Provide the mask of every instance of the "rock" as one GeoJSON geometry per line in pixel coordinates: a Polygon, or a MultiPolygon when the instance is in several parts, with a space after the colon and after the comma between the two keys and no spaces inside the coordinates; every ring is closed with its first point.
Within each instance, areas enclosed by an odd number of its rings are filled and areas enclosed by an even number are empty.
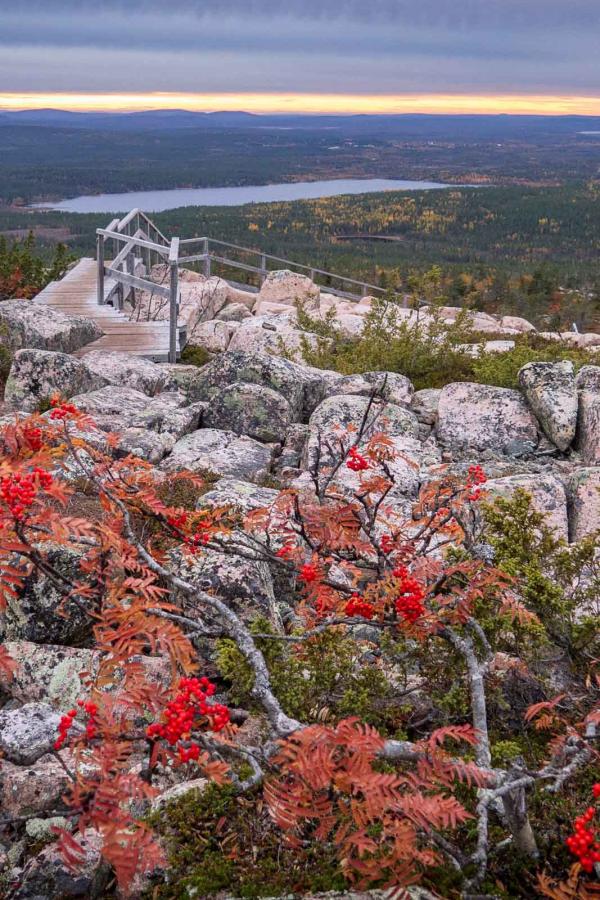
{"type": "Polygon", "coordinates": [[[510,498],[517,489],[522,489],[532,496],[532,508],[545,516],[545,524],[554,531],[556,537],[568,542],[569,536],[569,529],[567,511],[567,497],[563,483],[554,475],[528,474],[523,474],[488,480],[484,488],[490,492],[492,501],[494,495],[510,498]]]}
{"type": "Polygon", "coordinates": [[[84,356],[83,362],[88,369],[95,375],[104,379],[104,383],[121,386],[144,393],[149,397],[153,397],[163,389],[167,379],[164,369],[148,360],[125,353],[110,351],[92,350],[84,356]]]}
{"type": "Polygon", "coordinates": [[[259,302],[265,301],[270,302],[287,303],[293,306],[298,302],[308,312],[318,310],[320,293],[319,287],[306,276],[295,273],[289,270],[280,270],[268,273],[259,293],[259,302]]]}
{"type": "Polygon", "coordinates": [[[198,778],[175,785],[161,793],[152,800],[151,809],[152,813],[163,811],[169,804],[179,800],[192,793],[202,794],[209,785],[209,780],[202,778],[198,778]]]}
{"type": "Polygon", "coordinates": [[[500,324],[502,328],[508,328],[522,333],[535,332],[536,328],[527,320],[523,318],[515,316],[503,316],[500,320],[500,324]]]}
{"type": "Polygon", "coordinates": [[[83,673],[93,674],[97,664],[97,654],[87,649],[76,649],[57,645],[37,644],[26,641],[4,642],[4,647],[16,666],[10,681],[0,670],[0,689],[22,703],[45,701],[62,712],[69,710],[84,693],[83,673]]]}
{"type": "Polygon", "coordinates": [[[45,703],[33,702],[16,709],[0,711],[0,750],[8,760],[18,765],[31,765],[51,750],[56,739],[60,715],[45,703]]]}
{"type": "Polygon", "coordinates": [[[242,321],[232,337],[228,349],[252,352],[262,352],[280,356],[285,355],[299,362],[303,361],[305,348],[316,348],[320,339],[313,333],[303,331],[295,326],[295,317],[287,313],[283,315],[271,316],[258,316],[242,321]]]}
{"type": "Polygon", "coordinates": [[[563,332],[560,336],[562,341],[570,346],[580,349],[591,349],[600,346],[600,334],[590,333],[563,332]]]}
{"type": "Polygon", "coordinates": [[[568,487],[570,519],[570,540],[576,542],[600,530],[600,467],[579,468],[571,476],[568,487]]]}
{"type": "Polygon", "coordinates": [[[198,346],[213,354],[224,352],[228,347],[232,337],[238,326],[238,322],[228,322],[215,319],[214,320],[198,323],[188,334],[188,344],[191,346],[198,346]]]}
{"type": "Polygon", "coordinates": [[[279,491],[269,488],[260,487],[250,482],[227,476],[220,479],[213,489],[199,497],[198,508],[213,507],[238,509],[244,516],[254,510],[270,507],[279,495],[279,491]]]}
{"type": "Polygon", "coordinates": [[[170,363],[160,363],[156,366],[162,370],[166,378],[164,389],[165,393],[170,391],[182,392],[190,400],[198,399],[191,395],[193,385],[199,371],[199,367],[192,364],[170,363]]]}
{"type": "Polygon", "coordinates": [[[600,366],[589,365],[585,365],[577,372],[576,381],[577,389],[581,391],[587,391],[600,394],[600,366]]]}
{"type": "Polygon", "coordinates": [[[236,383],[257,384],[271,389],[282,395],[289,402],[292,421],[299,421],[320,402],[331,379],[339,380],[340,376],[336,373],[331,373],[300,365],[289,360],[258,351],[234,351],[230,349],[198,370],[188,389],[189,395],[198,400],[209,401],[227,385],[236,383]]]}
{"type": "Polygon", "coordinates": [[[211,472],[218,475],[229,475],[245,479],[258,481],[266,476],[270,469],[273,451],[262,444],[246,436],[239,436],[233,432],[207,428],[185,436],[176,443],[170,456],[160,465],[165,472],[172,472],[184,469],[194,472],[211,472]]]}
{"type": "Polygon", "coordinates": [[[93,320],[78,316],[70,316],[45,304],[27,300],[18,299],[0,302],[0,325],[6,326],[8,347],[12,350],[33,349],[72,353],[91,342],[101,338],[104,333],[93,320]]]}
{"type": "MultiPolygon", "coordinates": [[[[253,560],[231,553],[225,553],[206,549],[194,557],[188,556],[178,559],[176,569],[178,574],[203,590],[217,595],[249,623],[259,615],[264,617],[279,631],[283,630],[275,598],[272,578],[267,563],[260,560],[253,560]]],[[[192,599],[185,597],[184,602],[185,613],[193,619],[197,613],[204,617],[204,607],[195,608],[192,599]]]]}
{"type": "Polygon", "coordinates": [[[434,425],[436,420],[438,407],[441,394],[441,389],[423,389],[414,393],[411,404],[411,408],[420,423],[430,426],[434,425]]]}
{"type": "Polygon", "coordinates": [[[24,349],[16,353],[10,370],[5,389],[5,402],[14,409],[29,412],[38,410],[41,403],[48,402],[51,396],[58,393],[64,398],[69,399],[75,395],[94,390],[108,384],[106,379],[91,372],[83,362],[64,353],[33,349],[24,349]]]}
{"type": "Polygon", "coordinates": [[[310,431],[310,426],[298,423],[289,426],[285,436],[285,440],[281,455],[277,460],[277,467],[278,471],[286,468],[300,468],[310,431]]]}
{"type": "MultiPolygon", "coordinates": [[[[85,611],[85,600],[63,597],[48,577],[34,569],[26,578],[18,596],[9,600],[4,616],[0,623],[0,631],[4,630],[4,640],[20,641],[24,640],[38,644],[79,645],[88,640],[94,622],[85,611]]],[[[81,578],[80,564],[81,554],[73,548],[45,542],[40,549],[50,564],[72,582],[81,578]]]]}
{"type": "Polygon", "coordinates": [[[593,392],[588,390],[582,390],[579,395],[579,407],[576,440],[575,445],[581,454],[583,463],[588,466],[600,464],[600,393],[593,392]]]}
{"type": "Polygon", "coordinates": [[[566,451],[575,437],[578,409],[578,397],[573,363],[568,360],[555,363],[536,362],[525,365],[519,372],[519,382],[530,406],[537,417],[547,437],[562,451],[566,451]]]}
{"type": "Polygon", "coordinates": [[[518,445],[522,446],[524,450],[533,451],[537,445],[538,439],[537,422],[520,393],[514,390],[473,383],[462,382],[449,384],[442,389],[439,400],[436,433],[441,444],[446,448],[457,451],[490,449],[496,452],[505,453],[518,445]]]}
{"type": "Polygon", "coordinates": [[[269,388],[260,385],[237,382],[224,387],[213,396],[203,417],[204,427],[226,429],[240,435],[245,435],[263,442],[282,442],[285,438],[286,430],[290,423],[291,417],[290,404],[281,394],[269,388]]]}
{"type": "Polygon", "coordinates": [[[60,808],[60,802],[70,780],[61,763],[52,754],[46,753],[35,760],[35,765],[17,765],[7,760],[3,760],[0,766],[0,806],[4,816],[15,817],[37,815],[60,808]]]}
{"type": "MultiPolygon", "coordinates": [[[[218,312],[215,318],[224,322],[240,322],[252,316],[252,314],[248,306],[243,303],[235,302],[237,303],[229,303],[222,309],[218,312]]],[[[250,295],[253,299],[254,302],[255,295],[250,295]]]]}
{"type": "Polygon", "coordinates": [[[414,390],[411,382],[407,377],[396,373],[378,372],[368,372],[359,374],[343,376],[333,381],[326,396],[348,394],[370,397],[375,390],[383,398],[392,404],[410,406],[414,390]]]}
{"type": "Polygon", "coordinates": [[[62,816],[51,816],[45,819],[37,818],[28,819],[25,825],[25,830],[27,835],[32,841],[45,843],[53,839],[55,835],[54,828],[58,828],[70,830],[71,826],[68,819],[62,816]]]}
{"type": "MultiPolygon", "coordinates": [[[[226,281],[218,277],[207,278],[202,274],[180,268],[179,273],[179,288],[180,296],[178,316],[179,320],[187,325],[188,335],[201,322],[213,319],[228,301],[231,289],[226,281]]],[[[165,321],[169,319],[169,304],[161,297],[146,291],[139,291],[137,297],[137,305],[132,317],[136,319],[165,321]]],[[[163,264],[152,268],[152,280],[158,283],[168,283],[169,276],[168,267],[163,264]]]]}
{"type": "Polygon", "coordinates": [[[78,833],[75,838],[84,851],[82,861],[73,870],[65,863],[55,843],[50,844],[42,849],[26,866],[20,885],[12,895],[12,900],[54,900],[54,898],[99,898],[107,895],[106,889],[112,877],[110,869],[102,864],[101,851],[102,837],[99,832],[89,829],[83,836],[78,833]]]}

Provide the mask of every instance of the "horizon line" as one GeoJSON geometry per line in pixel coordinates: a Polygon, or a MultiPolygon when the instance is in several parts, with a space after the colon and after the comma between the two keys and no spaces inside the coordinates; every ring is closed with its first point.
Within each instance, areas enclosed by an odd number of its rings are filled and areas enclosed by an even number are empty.
{"type": "Polygon", "coordinates": [[[50,107],[70,112],[140,112],[163,111],[175,108],[188,112],[243,112],[267,115],[291,114],[318,115],[368,115],[433,114],[577,115],[600,116],[600,96],[545,94],[476,94],[453,93],[375,94],[231,92],[213,93],[169,92],[58,92],[0,92],[0,111],[31,111],[50,107]]]}

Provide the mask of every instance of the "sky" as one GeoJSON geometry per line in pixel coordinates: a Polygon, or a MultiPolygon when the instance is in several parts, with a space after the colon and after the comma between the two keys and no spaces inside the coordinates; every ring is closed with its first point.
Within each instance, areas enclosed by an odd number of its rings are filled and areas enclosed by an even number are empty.
{"type": "Polygon", "coordinates": [[[159,0],[0,0],[0,108],[38,107],[131,109],[140,108],[246,109],[257,112],[579,112],[600,115],[600,0],[178,0],[171,4],[159,0]]]}

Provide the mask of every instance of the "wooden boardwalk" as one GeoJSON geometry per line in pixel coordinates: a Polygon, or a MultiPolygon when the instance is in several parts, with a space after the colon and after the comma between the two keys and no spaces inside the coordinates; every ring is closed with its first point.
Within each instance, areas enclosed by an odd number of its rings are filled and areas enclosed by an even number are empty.
{"type": "MultiPolygon", "coordinates": [[[[97,299],[97,262],[91,258],[83,258],[59,281],[51,283],[34,298],[36,302],[47,305],[67,314],[84,316],[95,321],[104,333],[102,337],[80,349],[75,355],[81,357],[94,350],[118,351],[147,358],[156,361],[167,361],[169,346],[169,322],[131,322],[128,317],[108,303],[99,306],[97,299]]],[[[116,281],[106,278],[105,283],[105,297],[108,301],[117,287],[116,281]]]]}

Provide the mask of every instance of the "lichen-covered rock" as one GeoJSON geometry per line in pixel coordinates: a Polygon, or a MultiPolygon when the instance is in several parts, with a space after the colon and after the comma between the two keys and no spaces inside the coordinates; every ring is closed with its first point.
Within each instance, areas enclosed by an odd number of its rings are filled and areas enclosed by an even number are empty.
{"type": "Polygon", "coordinates": [[[99,657],[90,649],[72,648],[57,645],[37,644],[26,641],[8,642],[3,645],[16,666],[9,680],[7,674],[0,671],[0,691],[22,703],[37,701],[44,701],[63,712],[71,708],[84,692],[83,672],[93,676],[99,657]]]}
{"type": "Polygon", "coordinates": [[[211,320],[199,323],[192,329],[188,333],[188,342],[190,346],[202,347],[209,353],[215,354],[224,352],[228,347],[232,337],[236,330],[239,326],[239,322],[227,321],[222,321],[218,319],[211,320]]]}
{"type": "Polygon", "coordinates": [[[106,889],[111,878],[110,870],[102,864],[101,850],[102,838],[99,832],[89,829],[82,835],[77,833],[77,842],[82,847],[83,855],[75,870],[66,864],[55,842],[48,845],[27,863],[18,888],[12,894],[12,900],[53,900],[57,898],[97,898],[107,896],[106,889]]]}
{"type": "Polygon", "coordinates": [[[328,389],[327,396],[349,394],[361,396],[371,396],[374,392],[388,402],[393,404],[410,406],[414,391],[413,385],[407,377],[396,373],[380,372],[366,372],[366,373],[344,376],[334,381],[328,389]]]}
{"type": "Polygon", "coordinates": [[[0,750],[8,760],[18,765],[31,765],[51,750],[56,739],[60,716],[52,707],[45,703],[33,702],[16,709],[4,710],[0,711],[0,750]]]}
{"type": "Polygon", "coordinates": [[[149,397],[153,397],[163,389],[167,377],[165,371],[159,366],[148,360],[125,353],[111,351],[91,350],[82,360],[86,367],[95,375],[103,378],[105,383],[121,386],[144,393],[149,397]]]}
{"type": "Polygon", "coordinates": [[[564,451],[568,448],[574,439],[577,425],[578,397],[573,363],[567,360],[554,363],[536,362],[525,365],[519,372],[519,382],[530,406],[540,423],[546,435],[559,450],[564,451]]]}
{"type": "Polygon", "coordinates": [[[240,436],[230,431],[207,428],[185,436],[176,443],[170,456],[160,464],[163,471],[172,472],[184,469],[194,472],[211,472],[218,475],[230,475],[243,479],[259,481],[269,473],[274,450],[246,436],[240,436]]]}
{"type": "Polygon", "coordinates": [[[600,467],[587,467],[576,470],[571,477],[568,485],[570,520],[570,539],[576,542],[600,530],[600,467]]]}
{"type": "Polygon", "coordinates": [[[600,393],[588,390],[582,390],[579,394],[579,407],[576,440],[575,444],[581,455],[583,463],[588,466],[600,465],[600,393]]]}
{"type": "Polygon", "coordinates": [[[269,388],[259,385],[239,382],[225,386],[213,396],[203,416],[204,427],[226,429],[240,435],[245,435],[263,442],[280,442],[284,440],[286,432],[291,420],[290,404],[281,394],[269,388]]]}
{"type": "Polygon", "coordinates": [[[305,310],[310,312],[319,308],[320,288],[306,276],[285,269],[271,272],[267,276],[259,293],[259,303],[263,301],[269,302],[286,303],[293,305],[297,303],[303,306],[305,310]]]}
{"type": "MultiPolygon", "coordinates": [[[[19,641],[24,640],[39,644],[80,645],[89,639],[94,622],[86,611],[86,601],[75,597],[64,597],[49,578],[38,570],[34,570],[26,578],[16,597],[9,600],[5,613],[0,622],[0,632],[5,640],[19,641]]],[[[45,543],[41,549],[51,566],[72,582],[81,578],[80,564],[81,554],[74,548],[45,543]]]]}
{"type": "Polygon", "coordinates": [[[341,437],[348,448],[355,441],[357,430],[361,428],[368,410],[368,417],[363,430],[363,444],[377,432],[385,432],[388,436],[417,439],[418,435],[418,422],[415,415],[405,407],[379,400],[371,402],[371,398],[347,394],[329,396],[315,410],[309,419],[310,433],[307,451],[307,462],[314,458],[319,442],[321,443],[321,457],[324,463],[331,457],[332,450],[326,447],[328,442],[336,453],[341,437]]]}
{"type": "Polygon", "coordinates": [[[103,332],[95,321],[79,316],[71,316],[42,303],[20,299],[0,302],[0,324],[5,326],[7,344],[13,351],[26,348],[71,353],[102,337],[103,332]]]}
{"type": "Polygon", "coordinates": [[[600,394],[600,366],[588,365],[584,365],[578,372],[576,378],[576,384],[579,391],[587,391],[600,394]]]}
{"type": "MultiPolygon", "coordinates": [[[[208,593],[215,593],[249,623],[259,615],[265,617],[278,630],[283,630],[275,598],[273,583],[268,565],[265,561],[248,559],[236,554],[205,549],[195,557],[182,557],[177,561],[176,570],[179,575],[208,593]]],[[[186,597],[184,601],[185,613],[193,619],[197,613],[204,617],[204,608],[202,604],[196,609],[193,599],[186,597]]]]}
{"type": "Polygon", "coordinates": [[[439,399],[436,432],[438,439],[443,446],[456,451],[477,450],[482,451],[488,449],[501,453],[516,454],[520,447],[523,452],[532,452],[538,443],[537,422],[519,391],[509,389],[465,382],[449,384],[443,388],[439,399]]]}
{"type": "Polygon", "coordinates": [[[58,394],[67,399],[81,393],[95,390],[107,384],[107,380],[100,375],[92,373],[83,362],[64,353],[34,349],[24,349],[17,352],[14,357],[5,388],[5,402],[14,409],[29,412],[37,410],[42,402],[48,402],[52,395],[58,394]]]}
{"type": "MultiPolygon", "coordinates": [[[[221,321],[226,322],[238,323],[246,319],[251,317],[252,313],[246,304],[238,302],[233,303],[229,303],[222,309],[218,312],[215,318],[221,321]]],[[[253,297],[255,295],[248,295],[253,297]]]]}
{"type": "Polygon", "coordinates": [[[305,345],[313,349],[317,346],[319,339],[315,334],[297,328],[295,310],[290,313],[264,316],[260,315],[242,321],[233,335],[229,344],[229,349],[251,352],[257,351],[274,355],[285,355],[299,362],[303,362],[305,345]]]}
{"type": "Polygon", "coordinates": [[[279,494],[276,489],[262,487],[248,481],[226,476],[220,479],[212,490],[202,495],[198,503],[199,508],[230,508],[239,510],[243,516],[254,510],[269,507],[275,501],[279,494]]]}
{"type": "Polygon", "coordinates": [[[538,512],[544,515],[546,525],[553,530],[556,537],[568,542],[569,536],[569,526],[567,512],[567,498],[564,485],[558,478],[552,475],[532,474],[522,474],[488,480],[484,488],[490,492],[490,501],[495,495],[507,498],[512,497],[517,489],[522,489],[531,495],[533,508],[538,512]]]}
{"type": "Polygon", "coordinates": [[[335,373],[331,373],[300,365],[289,360],[255,350],[247,351],[234,351],[230,349],[197,371],[195,377],[189,383],[187,390],[189,396],[202,401],[209,401],[226,385],[237,383],[256,384],[270,388],[283,396],[288,401],[293,422],[301,420],[307,408],[310,412],[323,397],[326,385],[332,377],[337,380],[341,377],[335,373]]]}
{"type": "Polygon", "coordinates": [[[441,389],[422,389],[414,393],[411,404],[411,408],[420,423],[424,425],[432,426],[435,424],[441,393],[441,389]]]}
{"type": "Polygon", "coordinates": [[[0,807],[4,816],[11,818],[37,815],[60,808],[62,798],[70,780],[62,764],[53,756],[48,753],[36,759],[35,764],[20,765],[4,760],[0,766],[0,807]]]}

